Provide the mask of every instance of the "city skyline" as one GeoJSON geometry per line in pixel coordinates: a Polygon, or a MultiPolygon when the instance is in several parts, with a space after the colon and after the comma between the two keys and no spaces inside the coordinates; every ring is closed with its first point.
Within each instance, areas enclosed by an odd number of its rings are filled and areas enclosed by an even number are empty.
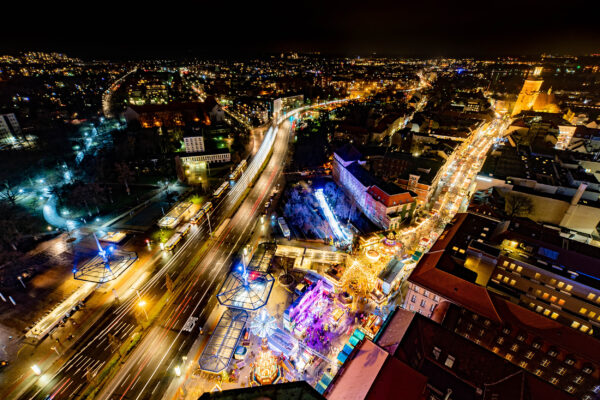
{"type": "Polygon", "coordinates": [[[0,45],[0,51],[57,51],[90,58],[166,58],[214,56],[235,58],[277,53],[284,51],[317,52],[328,55],[351,56],[368,56],[373,54],[389,56],[473,56],[478,57],[531,55],[546,53],[579,55],[600,53],[600,32],[592,13],[586,12],[586,3],[582,1],[569,2],[568,8],[562,2],[521,2],[513,7],[493,6],[474,1],[454,3],[436,1],[412,2],[324,2],[309,1],[291,5],[276,2],[238,5],[231,9],[216,5],[183,5],[168,11],[164,19],[156,9],[129,3],[125,6],[109,3],[91,12],[57,6],[47,6],[34,10],[24,10],[21,5],[11,4],[8,9],[17,14],[30,16],[25,24],[19,19],[9,20],[1,27],[4,38],[11,38],[0,45]]]}

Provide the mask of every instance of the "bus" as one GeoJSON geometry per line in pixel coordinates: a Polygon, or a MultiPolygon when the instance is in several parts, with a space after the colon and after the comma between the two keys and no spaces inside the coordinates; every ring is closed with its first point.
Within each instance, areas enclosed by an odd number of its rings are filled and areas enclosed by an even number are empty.
{"type": "Polygon", "coordinates": [[[201,211],[203,211],[205,215],[206,214],[212,209],[212,203],[210,202],[206,202],[202,207],[201,211]]]}
{"type": "Polygon", "coordinates": [[[228,187],[229,186],[229,182],[225,181],[219,187],[213,194],[214,198],[219,198],[225,191],[228,187]]]}
{"type": "Polygon", "coordinates": [[[278,223],[281,230],[285,238],[286,237],[289,241],[291,235],[289,229],[285,220],[283,217],[279,217],[278,219],[278,223]]]}
{"type": "Polygon", "coordinates": [[[198,224],[201,219],[206,215],[206,213],[212,209],[212,203],[210,202],[206,202],[198,212],[191,218],[190,222],[194,224],[198,224]]]}
{"type": "Polygon", "coordinates": [[[246,160],[242,160],[244,161],[240,162],[233,172],[229,175],[230,180],[235,180],[239,178],[246,168],[247,164],[246,160]]]}
{"type": "Polygon", "coordinates": [[[166,251],[170,251],[181,241],[182,235],[178,232],[176,232],[165,244],[164,248],[166,251]]]}
{"type": "Polygon", "coordinates": [[[214,233],[214,237],[216,238],[219,238],[229,223],[230,222],[230,218],[226,218],[228,219],[224,220],[214,233]]]}
{"type": "Polygon", "coordinates": [[[182,237],[185,237],[189,232],[191,228],[191,224],[189,223],[185,223],[178,231],[178,233],[180,233],[182,237]]]}

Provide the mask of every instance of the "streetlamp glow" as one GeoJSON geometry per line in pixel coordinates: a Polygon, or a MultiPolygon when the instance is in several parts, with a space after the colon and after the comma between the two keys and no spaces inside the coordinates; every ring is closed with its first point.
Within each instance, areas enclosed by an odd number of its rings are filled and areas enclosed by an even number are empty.
{"type": "Polygon", "coordinates": [[[38,376],[41,375],[41,371],[40,367],[36,364],[35,364],[31,366],[31,368],[35,374],[36,375],[38,376]]]}
{"type": "Polygon", "coordinates": [[[181,376],[181,370],[179,366],[176,366],[174,369],[176,376],[179,377],[181,376]]]}

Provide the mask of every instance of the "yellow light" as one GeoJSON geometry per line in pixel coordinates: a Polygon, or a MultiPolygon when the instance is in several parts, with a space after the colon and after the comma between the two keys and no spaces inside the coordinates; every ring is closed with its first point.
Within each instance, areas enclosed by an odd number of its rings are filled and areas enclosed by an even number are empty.
{"type": "Polygon", "coordinates": [[[145,308],[146,302],[147,301],[142,300],[138,303],[139,306],[143,308],[144,306],[145,308]]]}

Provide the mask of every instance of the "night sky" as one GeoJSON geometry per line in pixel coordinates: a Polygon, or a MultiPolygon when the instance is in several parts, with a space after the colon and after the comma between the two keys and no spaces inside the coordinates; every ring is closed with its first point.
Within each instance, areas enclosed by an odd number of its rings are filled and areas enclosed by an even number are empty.
{"type": "Polygon", "coordinates": [[[249,2],[239,5],[232,1],[161,1],[157,6],[148,1],[141,4],[130,2],[80,2],[78,6],[58,6],[52,1],[42,6],[23,1],[3,5],[0,51],[39,50],[56,50],[83,57],[112,58],[179,56],[250,56],[289,50],[304,51],[319,51],[325,54],[366,56],[375,52],[379,55],[424,56],[478,56],[538,54],[542,52],[569,54],[600,53],[600,25],[589,1],[495,1],[492,8],[489,1],[428,1],[315,1],[249,2]]]}

